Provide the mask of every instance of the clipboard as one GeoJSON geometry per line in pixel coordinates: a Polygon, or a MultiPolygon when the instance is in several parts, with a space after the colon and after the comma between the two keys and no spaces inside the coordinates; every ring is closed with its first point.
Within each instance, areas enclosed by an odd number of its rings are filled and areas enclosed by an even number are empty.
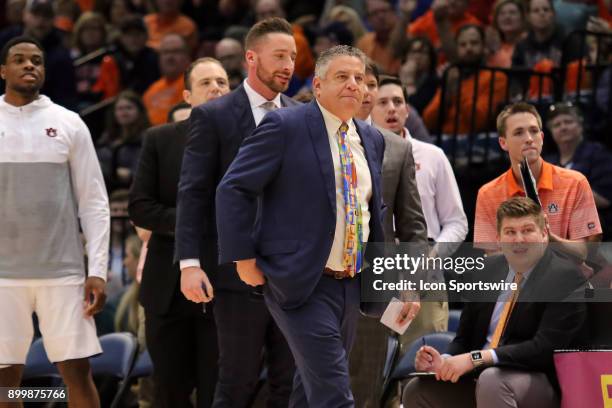
{"type": "Polygon", "coordinates": [[[528,165],[526,157],[520,162],[520,171],[521,179],[526,196],[531,199],[536,203],[542,208],[542,206],[537,190],[537,185],[532,173],[528,165]]]}

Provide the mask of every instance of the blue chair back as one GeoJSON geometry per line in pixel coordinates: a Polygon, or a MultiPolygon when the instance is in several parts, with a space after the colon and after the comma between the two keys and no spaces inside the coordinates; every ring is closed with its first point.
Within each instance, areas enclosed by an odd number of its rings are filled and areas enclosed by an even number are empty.
{"type": "Polygon", "coordinates": [[[109,375],[117,378],[124,379],[129,376],[135,361],[138,346],[136,338],[130,333],[111,333],[102,336],[99,338],[103,352],[95,357],[90,358],[90,362],[93,375],[109,375]]]}
{"type": "Polygon", "coordinates": [[[137,357],[136,362],[130,375],[130,377],[135,378],[147,377],[153,375],[153,364],[148,350],[145,350],[137,357]]]}
{"type": "MultiPolygon", "coordinates": [[[[416,354],[419,349],[423,344],[422,338],[417,338],[410,346],[391,374],[391,380],[400,380],[406,378],[410,373],[415,371],[414,362],[416,354]]],[[[439,333],[434,333],[423,336],[427,345],[433,347],[441,353],[445,352],[449,343],[455,338],[455,333],[447,332],[437,332],[439,333]]]]}
{"type": "Polygon", "coordinates": [[[461,310],[454,309],[450,309],[452,310],[449,310],[448,325],[448,331],[451,332],[457,332],[458,326],[459,328],[459,323],[461,314],[461,310]]]}
{"type": "Polygon", "coordinates": [[[50,362],[45,351],[42,338],[38,337],[31,345],[26,358],[26,362],[22,378],[26,380],[28,379],[44,377],[54,377],[59,378],[60,376],[56,366],[50,362]]]}

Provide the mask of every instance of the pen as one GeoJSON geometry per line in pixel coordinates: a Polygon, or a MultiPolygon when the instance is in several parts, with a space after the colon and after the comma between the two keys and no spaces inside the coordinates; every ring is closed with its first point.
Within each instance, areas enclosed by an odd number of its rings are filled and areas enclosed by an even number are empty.
{"type": "Polygon", "coordinates": [[[422,338],[422,346],[426,346],[426,341],[424,335],[422,338]]]}

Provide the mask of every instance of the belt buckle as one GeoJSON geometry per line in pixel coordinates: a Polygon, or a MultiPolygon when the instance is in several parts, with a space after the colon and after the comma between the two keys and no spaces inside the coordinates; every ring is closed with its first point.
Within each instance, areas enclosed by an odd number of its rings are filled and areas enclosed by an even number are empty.
{"type": "Polygon", "coordinates": [[[346,276],[344,271],[334,271],[334,278],[338,280],[340,280],[344,278],[346,276]]]}

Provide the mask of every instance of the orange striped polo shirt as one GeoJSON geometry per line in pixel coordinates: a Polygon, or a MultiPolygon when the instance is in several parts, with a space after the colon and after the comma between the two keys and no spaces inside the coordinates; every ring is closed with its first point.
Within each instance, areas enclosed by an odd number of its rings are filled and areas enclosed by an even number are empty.
{"type": "MultiPolygon", "coordinates": [[[[551,232],[565,239],[576,240],[598,234],[602,231],[591,188],[585,176],[576,171],[555,166],[542,160],[542,168],[537,184],[538,193],[544,210],[548,217],[551,232]]],[[[474,231],[474,243],[496,243],[496,213],[499,206],[502,202],[514,196],[525,196],[523,189],[516,181],[511,169],[480,188],[477,198],[474,231]]]]}

